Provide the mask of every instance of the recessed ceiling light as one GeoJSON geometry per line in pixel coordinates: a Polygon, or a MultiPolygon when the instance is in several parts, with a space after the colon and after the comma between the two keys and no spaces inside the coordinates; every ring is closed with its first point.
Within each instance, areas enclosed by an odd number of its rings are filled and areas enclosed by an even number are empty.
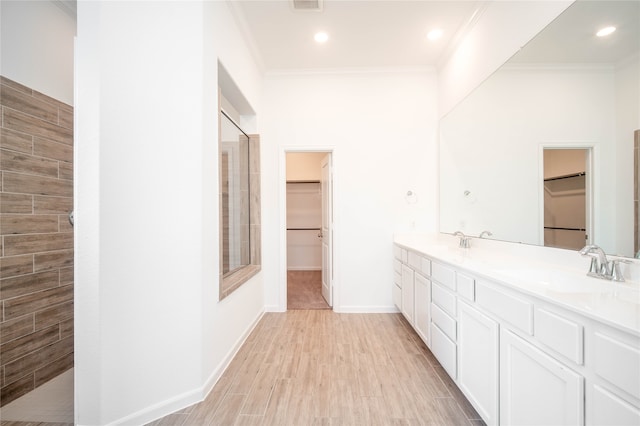
{"type": "Polygon", "coordinates": [[[434,41],[442,37],[443,33],[443,30],[439,29],[433,29],[427,34],[427,38],[432,41],[434,41]]]}
{"type": "Polygon", "coordinates": [[[319,32],[314,35],[314,40],[319,43],[323,43],[327,41],[328,39],[329,38],[327,33],[323,32],[319,32]]]}
{"type": "Polygon", "coordinates": [[[614,26],[607,26],[609,27],[605,27],[599,30],[596,34],[599,37],[603,37],[611,34],[616,31],[616,27],[614,26]]]}

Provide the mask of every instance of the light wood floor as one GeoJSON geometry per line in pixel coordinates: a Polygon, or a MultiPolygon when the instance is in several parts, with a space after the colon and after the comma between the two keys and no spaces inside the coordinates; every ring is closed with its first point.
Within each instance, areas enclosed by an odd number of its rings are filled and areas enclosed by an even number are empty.
{"type": "Polygon", "coordinates": [[[400,314],[338,314],[330,310],[296,310],[283,313],[266,313],[205,401],[149,424],[152,425],[439,425],[480,425],[484,424],[423,343],[400,314]]]}
{"type": "Polygon", "coordinates": [[[296,309],[331,309],[322,296],[322,271],[318,270],[292,271],[287,271],[287,309],[291,310],[296,309]]]}

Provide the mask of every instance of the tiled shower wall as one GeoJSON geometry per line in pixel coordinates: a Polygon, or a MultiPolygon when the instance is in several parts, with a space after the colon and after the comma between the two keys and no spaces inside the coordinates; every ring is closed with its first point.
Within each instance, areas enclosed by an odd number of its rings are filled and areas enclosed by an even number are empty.
{"type": "Polygon", "coordinates": [[[0,149],[0,405],[4,405],[44,383],[73,366],[73,229],[68,220],[68,214],[73,208],[73,107],[0,76],[1,129],[0,149]]]}

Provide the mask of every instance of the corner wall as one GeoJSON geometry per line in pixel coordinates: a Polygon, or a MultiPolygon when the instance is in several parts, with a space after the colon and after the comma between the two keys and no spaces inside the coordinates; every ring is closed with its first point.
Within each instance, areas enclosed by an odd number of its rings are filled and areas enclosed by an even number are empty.
{"type": "Polygon", "coordinates": [[[221,61],[250,101],[255,102],[260,86],[258,74],[225,3],[204,1],[180,2],[78,2],[77,81],[78,107],[77,196],[76,228],[78,261],[76,267],[77,288],[76,393],[76,424],[143,424],[203,399],[263,311],[262,274],[257,275],[230,296],[218,303],[219,273],[217,122],[217,59],[221,61]]]}

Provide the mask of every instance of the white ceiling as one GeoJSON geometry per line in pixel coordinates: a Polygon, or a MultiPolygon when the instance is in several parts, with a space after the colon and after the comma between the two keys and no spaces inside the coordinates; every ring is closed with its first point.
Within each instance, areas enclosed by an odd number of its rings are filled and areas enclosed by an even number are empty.
{"type": "Polygon", "coordinates": [[[270,71],[311,69],[413,67],[423,67],[435,65],[455,38],[456,33],[465,27],[483,2],[476,0],[446,0],[442,1],[424,0],[324,0],[323,11],[302,11],[293,9],[289,0],[233,0],[232,5],[264,69],[270,71]],[[444,31],[443,37],[434,43],[426,39],[427,32],[437,27],[444,31]],[[317,44],[312,37],[319,30],[329,33],[329,40],[324,44],[317,44]]]}
{"type": "Polygon", "coordinates": [[[510,60],[511,63],[580,64],[614,64],[638,54],[640,50],[640,0],[603,1],[581,0],[576,2],[550,24],[510,60]],[[616,26],[617,30],[609,36],[600,39],[594,34],[597,30],[610,25],[616,26]]]}

